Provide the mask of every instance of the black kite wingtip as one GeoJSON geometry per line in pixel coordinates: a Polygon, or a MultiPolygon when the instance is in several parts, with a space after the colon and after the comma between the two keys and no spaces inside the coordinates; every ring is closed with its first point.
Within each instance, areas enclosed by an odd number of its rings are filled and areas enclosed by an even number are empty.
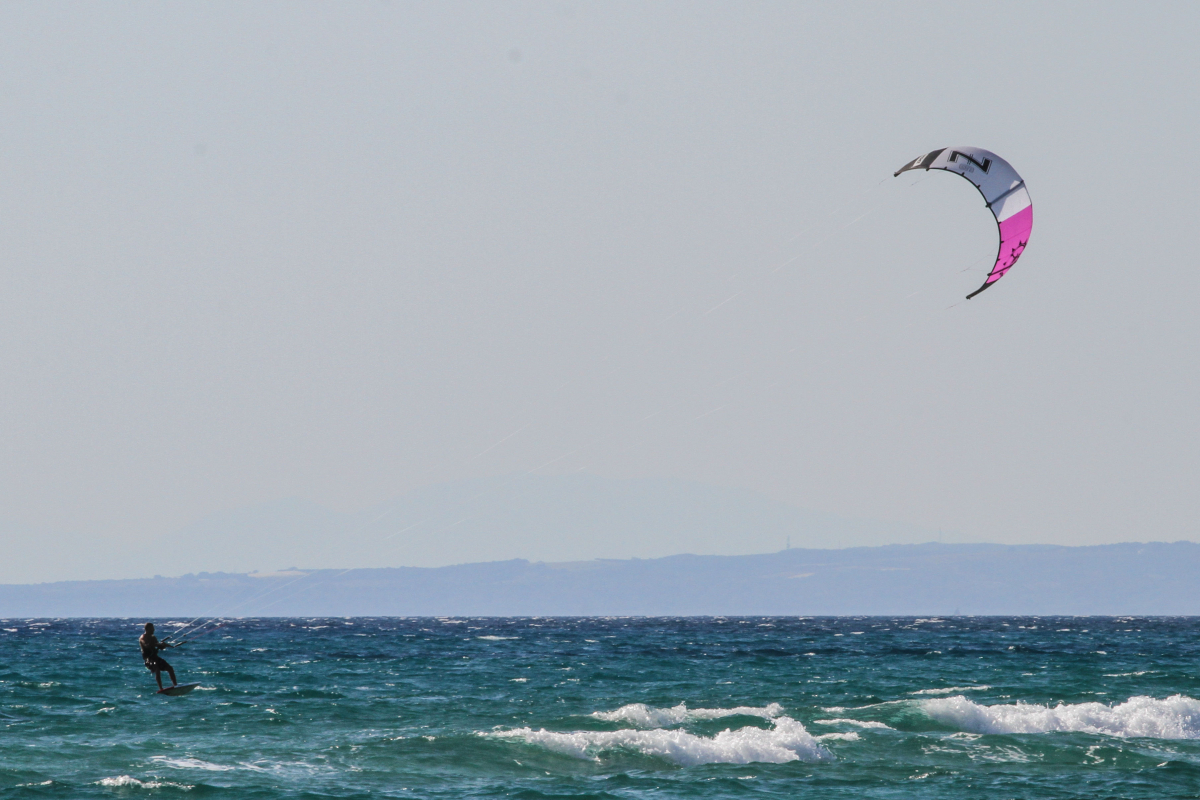
{"type": "Polygon", "coordinates": [[[990,287],[995,281],[986,282],[978,289],[966,296],[966,299],[970,299],[979,294],[990,287]]]}

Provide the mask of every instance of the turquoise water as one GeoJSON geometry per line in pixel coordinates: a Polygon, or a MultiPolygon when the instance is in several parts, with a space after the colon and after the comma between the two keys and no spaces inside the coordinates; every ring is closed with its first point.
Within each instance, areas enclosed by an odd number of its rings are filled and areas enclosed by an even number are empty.
{"type": "MultiPolygon", "coordinates": [[[[241,619],[168,654],[181,682],[199,681],[203,688],[181,699],[160,697],[137,652],[141,620],[7,620],[0,623],[0,797],[459,798],[810,797],[831,798],[1167,798],[1200,796],[1200,700],[1196,620],[1066,618],[838,619],[731,618],[725,619],[241,619]]],[[[170,620],[158,620],[160,636],[173,629],[170,620]]]]}

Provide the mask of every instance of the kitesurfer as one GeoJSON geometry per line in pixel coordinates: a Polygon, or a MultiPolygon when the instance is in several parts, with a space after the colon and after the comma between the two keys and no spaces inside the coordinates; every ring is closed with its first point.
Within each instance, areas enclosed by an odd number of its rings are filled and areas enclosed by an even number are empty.
{"type": "Polygon", "coordinates": [[[170,677],[172,686],[177,686],[177,681],[174,671],[170,664],[159,655],[159,651],[175,646],[164,641],[160,641],[154,634],[155,629],[153,623],[147,622],[145,626],[145,633],[138,639],[145,665],[154,675],[160,689],[164,689],[161,674],[162,670],[166,670],[170,677]]]}

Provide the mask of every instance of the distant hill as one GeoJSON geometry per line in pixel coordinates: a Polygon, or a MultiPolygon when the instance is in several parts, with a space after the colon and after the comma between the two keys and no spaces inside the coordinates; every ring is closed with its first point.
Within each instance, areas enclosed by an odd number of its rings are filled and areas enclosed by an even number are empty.
{"type": "Polygon", "coordinates": [[[901,545],[833,550],[791,549],[765,555],[727,556],[678,555],[664,558],[543,563],[515,560],[432,568],[387,568],[347,570],[301,570],[259,575],[203,573],[171,578],[0,586],[0,617],[106,616],[148,618],[210,614],[229,616],[417,616],[694,615],[1200,615],[1200,544],[1178,542],[1070,547],[1041,545],[941,544],[901,545]]]}
{"type": "Polygon", "coordinates": [[[216,513],[146,541],[114,541],[115,537],[23,530],[0,521],[0,534],[8,544],[0,563],[0,583],[72,579],[129,578],[197,572],[245,572],[282,569],[299,564],[342,568],[392,566],[435,567],[470,561],[496,561],[520,558],[551,562],[614,558],[655,558],[683,552],[722,555],[772,552],[786,546],[832,548],[938,540],[938,533],[902,523],[849,519],[791,506],[748,490],[669,478],[617,479],[581,473],[561,476],[510,476],[460,481],[428,487],[382,504],[345,513],[298,499],[285,499],[216,513]]]}

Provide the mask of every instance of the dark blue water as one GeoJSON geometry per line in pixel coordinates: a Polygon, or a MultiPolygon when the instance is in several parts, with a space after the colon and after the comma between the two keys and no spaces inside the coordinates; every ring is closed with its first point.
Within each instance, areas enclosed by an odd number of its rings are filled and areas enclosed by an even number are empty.
{"type": "Polygon", "coordinates": [[[0,623],[0,797],[177,797],[282,798],[355,797],[482,798],[778,797],[863,798],[1176,798],[1200,796],[1199,621],[1187,619],[1007,618],[927,620],[874,618],[806,619],[724,619],[342,619],[237,621],[168,654],[181,682],[199,681],[204,688],[182,698],[160,697],[137,652],[141,620],[10,620],[0,623]]]}

